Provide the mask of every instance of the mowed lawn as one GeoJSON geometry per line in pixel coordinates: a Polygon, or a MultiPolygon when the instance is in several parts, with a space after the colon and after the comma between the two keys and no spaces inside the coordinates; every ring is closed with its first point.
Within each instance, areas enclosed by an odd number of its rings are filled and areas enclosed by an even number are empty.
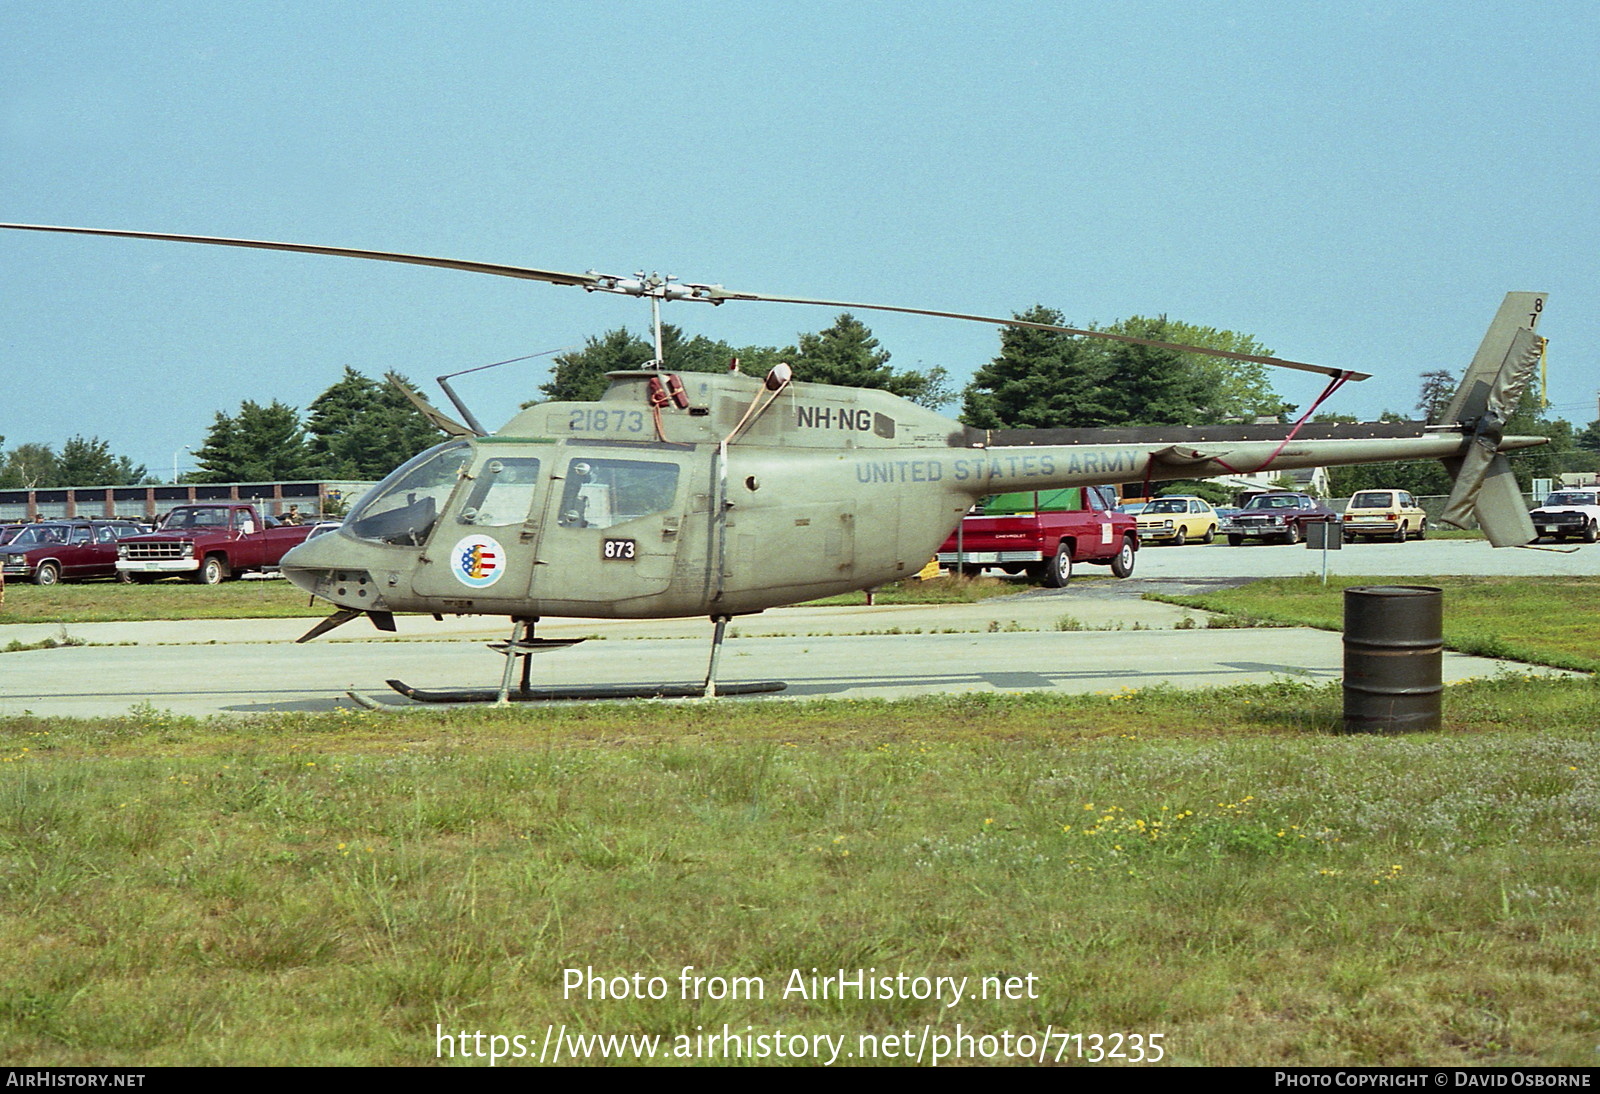
{"type": "MultiPolygon", "coordinates": [[[[0,1060],[9,1065],[376,1064],[518,1065],[549,1058],[722,1064],[736,1045],[757,1063],[894,1062],[942,1051],[945,1063],[1132,1062],[1137,1051],[1173,1064],[1595,1065],[1600,1036],[1592,970],[1600,939],[1600,693],[1592,679],[1511,674],[1446,689],[1444,731],[1397,737],[1342,737],[1340,688],[1293,683],[1212,690],[930,698],[892,702],[721,701],[191,719],[148,708],[105,720],[0,720],[0,1060]],[[818,983],[901,977],[906,989],[817,998],[818,983]],[[914,997],[940,976],[967,985],[962,999],[914,997]]],[[[1530,614],[1516,597],[1500,608],[1476,610],[1494,628],[1530,614]]],[[[1566,655],[1553,640],[1502,630],[1547,660],[1566,655]]]]}
{"type": "Polygon", "coordinates": [[[723,1061],[695,1037],[708,1031],[801,1035],[857,1053],[884,1037],[969,1034],[968,1062],[1012,1062],[1020,1045],[1074,1058],[1059,1033],[1160,1035],[1166,1062],[1181,1064],[1594,1064],[1593,955],[1600,946],[1600,705],[1591,681],[1508,678],[1449,689],[1446,733],[1400,738],[1337,737],[1338,688],[1290,685],[1217,691],[852,703],[668,703],[388,715],[364,712],[196,722],[145,709],[118,719],[70,723],[14,718],[0,726],[1,1054],[6,1064],[487,1064],[487,1058],[438,1060],[439,1035],[482,1032],[536,1053],[551,1032],[643,1036],[618,1053],[685,1051],[684,1063],[723,1061]],[[946,977],[1030,984],[1023,998],[939,1000],[785,997],[794,974],[946,977]],[[593,998],[564,990],[569,969],[671,985],[663,999],[593,998]],[[762,998],[682,998],[683,967],[765,989],[762,998]]]}
{"type": "Polygon", "coordinates": [[[154,620],[313,617],[326,616],[331,610],[326,601],[313,606],[308,595],[284,579],[250,579],[231,581],[215,586],[199,586],[183,580],[166,580],[148,584],[125,585],[107,581],[72,583],[41,587],[13,582],[6,587],[4,601],[0,606],[0,625],[16,623],[81,623],[154,620]]]}
{"type": "Polygon", "coordinates": [[[1317,577],[1267,578],[1243,586],[1198,596],[1158,596],[1163,601],[1225,613],[1237,621],[1287,624],[1342,631],[1344,589],[1351,586],[1414,585],[1441,589],[1445,645],[1462,652],[1593,672],[1600,670],[1600,577],[1527,577],[1441,576],[1412,578],[1330,577],[1325,585],[1317,577]]]}

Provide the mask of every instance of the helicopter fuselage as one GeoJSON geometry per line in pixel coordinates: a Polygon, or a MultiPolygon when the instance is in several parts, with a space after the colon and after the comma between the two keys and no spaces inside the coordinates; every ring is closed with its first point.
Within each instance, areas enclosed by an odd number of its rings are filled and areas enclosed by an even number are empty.
{"type": "Polygon", "coordinates": [[[975,430],[883,391],[794,383],[771,392],[760,379],[737,374],[685,374],[678,399],[664,398],[666,373],[644,370],[611,374],[611,387],[597,403],[546,403],[525,409],[494,435],[459,439],[430,449],[391,474],[358,504],[339,533],[312,540],[285,557],[282,570],[298,585],[342,608],[378,612],[648,618],[739,614],[885,584],[921,570],[975,499],[994,493],[1165,477],[1204,477],[1272,460],[1275,468],[1455,455],[1466,441],[1458,431],[1396,438],[1301,443],[1240,442],[1212,452],[1146,443],[991,446],[975,430]]]}

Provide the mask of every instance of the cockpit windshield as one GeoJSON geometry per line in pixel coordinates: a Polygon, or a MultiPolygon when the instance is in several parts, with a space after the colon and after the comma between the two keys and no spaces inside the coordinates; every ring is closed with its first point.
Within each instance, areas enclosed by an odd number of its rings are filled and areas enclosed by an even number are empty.
{"type": "Polygon", "coordinates": [[[396,545],[419,546],[425,542],[446,502],[472,457],[470,444],[464,440],[449,442],[419,454],[392,473],[368,494],[349,515],[342,530],[358,538],[396,545]]]}

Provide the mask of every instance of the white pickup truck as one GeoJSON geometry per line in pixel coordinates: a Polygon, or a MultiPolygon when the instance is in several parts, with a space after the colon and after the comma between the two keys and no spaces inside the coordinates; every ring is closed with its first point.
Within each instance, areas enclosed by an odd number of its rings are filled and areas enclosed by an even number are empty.
{"type": "Polygon", "coordinates": [[[1591,487],[1557,491],[1547,496],[1543,505],[1533,510],[1530,516],[1539,538],[1563,539],[1580,536],[1584,542],[1593,543],[1600,539],[1600,488],[1591,487]]]}

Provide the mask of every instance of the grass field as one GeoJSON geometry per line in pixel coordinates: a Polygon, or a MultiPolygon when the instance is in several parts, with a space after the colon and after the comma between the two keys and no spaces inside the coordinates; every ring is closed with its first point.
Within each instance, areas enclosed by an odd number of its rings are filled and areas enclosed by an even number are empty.
{"type": "MultiPolygon", "coordinates": [[[[1438,587],[1442,590],[1445,645],[1460,652],[1591,672],[1600,671],[1595,621],[1600,618],[1600,577],[1545,577],[1529,578],[1437,576],[1402,579],[1404,584],[1438,587]]],[[[1198,596],[1152,595],[1153,599],[1222,613],[1245,622],[1263,622],[1341,630],[1343,626],[1343,592],[1348,586],[1397,584],[1397,578],[1330,577],[1327,583],[1308,577],[1263,579],[1241,587],[1198,596]]]]}
{"type": "MultiPolygon", "coordinates": [[[[854,1062],[885,1048],[961,1050],[968,1064],[1065,1055],[1140,1047],[1175,1064],[1587,1065],[1600,1058],[1592,956],[1600,947],[1600,690],[1592,680],[1505,676],[1446,689],[1444,733],[1387,738],[1339,736],[1340,689],[1298,684],[1091,696],[1009,695],[874,702],[648,703],[385,714],[361,712],[197,720],[145,708],[103,720],[0,719],[0,1062],[11,1065],[488,1063],[489,1050],[601,1057],[593,1034],[646,1038],[611,1047],[628,1063],[651,1046],[666,1063],[726,1062],[723,1029],[765,1041],[854,1062]],[[966,979],[962,1001],[786,997],[784,987],[841,971],[966,979]],[[603,979],[658,976],[663,999],[591,998],[563,986],[584,969],[603,979]],[[710,997],[736,977],[750,998],[710,997]],[[684,966],[710,980],[685,997],[684,966]],[[986,977],[1002,998],[976,998],[986,977]]],[[[1550,608],[1523,596],[1460,601],[1447,589],[1446,611],[1525,643],[1542,661],[1568,655],[1564,638],[1532,624],[1550,608]]],[[[1583,584],[1556,594],[1568,614],[1589,611],[1583,584]]],[[[1265,587],[1257,599],[1299,604],[1295,587],[1265,587]]]]}
{"type": "MultiPolygon", "coordinates": [[[[285,580],[230,581],[217,586],[200,586],[180,581],[166,581],[145,585],[122,585],[112,582],[83,582],[43,588],[15,583],[7,587],[4,603],[0,605],[0,623],[82,623],[149,620],[320,617],[329,614],[329,604],[308,605],[309,596],[285,580]]],[[[877,590],[877,604],[919,604],[968,603],[1027,590],[1035,585],[1022,580],[949,575],[931,580],[909,579],[877,590]]],[[[855,593],[813,602],[820,605],[865,603],[865,593],[855,593]]]]}
{"type": "Polygon", "coordinates": [[[283,579],[230,581],[216,586],[202,586],[179,581],[165,581],[144,585],[123,585],[113,582],[83,582],[44,587],[13,583],[6,587],[4,604],[0,606],[0,623],[82,623],[150,620],[318,617],[328,615],[329,605],[308,606],[308,595],[283,579]]]}
{"type": "Polygon", "coordinates": [[[383,716],[363,713],[196,722],[145,709],[115,720],[0,723],[0,929],[7,958],[0,985],[0,1054],[6,1064],[421,1063],[435,1060],[436,1027],[543,1039],[547,1025],[585,1034],[674,1035],[723,1029],[860,1038],[906,1031],[1160,1033],[1170,1063],[1594,1064],[1593,954],[1600,943],[1600,749],[1594,684],[1507,678],[1449,689],[1446,734],[1401,739],[1336,737],[1339,691],[1290,685],[1206,692],[800,704],[643,704],[383,716]],[[960,977],[1034,977],[1035,998],[938,1002],[783,998],[793,969],[960,977]],[[568,998],[567,969],[659,977],[672,988],[662,1000],[568,998]],[[760,978],[765,999],[682,999],[677,977],[686,964],[707,976],[760,978]]]}

